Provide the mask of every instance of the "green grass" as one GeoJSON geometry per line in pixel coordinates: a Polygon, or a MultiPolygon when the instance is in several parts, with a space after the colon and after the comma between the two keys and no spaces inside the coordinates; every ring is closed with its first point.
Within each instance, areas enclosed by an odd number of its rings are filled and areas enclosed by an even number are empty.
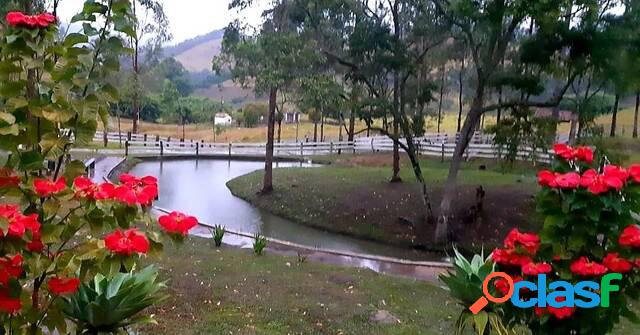
{"type": "Polygon", "coordinates": [[[240,250],[231,248],[213,249],[210,241],[193,238],[181,249],[168,248],[160,263],[164,275],[168,279],[172,298],[154,311],[160,325],[144,330],[149,334],[381,334],[449,334],[453,332],[453,322],[460,309],[444,290],[430,283],[380,275],[367,270],[341,267],[311,262],[298,263],[296,257],[286,257],[272,254],[268,251],[261,257],[254,256],[250,250],[240,250]],[[387,310],[402,322],[385,326],[369,320],[377,310],[387,310]]]}
{"type": "MultiPolygon", "coordinates": [[[[254,256],[251,250],[226,247],[214,249],[211,241],[191,237],[180,249],[169,245],[161,258],[152,260],[160,266],[162,278],[167,279],[170,296],[169,300],[151,310],[159,324],[142,329],[141,334],[179,334],[183,335],[206,334],[269,335],[294,334],[314,335],[327,334],[377,335],[452,334],[455,320],[462,309],[445,291],[433,283],[381,275],[368,270],[342,267],[312,262],[297,263],[297,258],[276,255],[269,251],[261,257],[254,256]],[[399,319],[399,323],[385,325],[369,320],[377,310],[386,310],[399,319]]],[[[640,332],[640,328],[624,320],[614,334],[632,334],[640,332]]]]}

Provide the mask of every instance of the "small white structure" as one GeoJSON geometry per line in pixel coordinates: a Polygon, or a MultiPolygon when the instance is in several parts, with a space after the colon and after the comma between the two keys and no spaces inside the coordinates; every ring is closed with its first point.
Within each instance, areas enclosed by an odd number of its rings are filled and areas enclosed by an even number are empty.
{"type": "Polygon", "coordinates": [[[232,124],[233,120],[231,116],[229,114],[225,113],[217,113],[215,116],[215,125],[224,126],[228,126],[232,124]]]}

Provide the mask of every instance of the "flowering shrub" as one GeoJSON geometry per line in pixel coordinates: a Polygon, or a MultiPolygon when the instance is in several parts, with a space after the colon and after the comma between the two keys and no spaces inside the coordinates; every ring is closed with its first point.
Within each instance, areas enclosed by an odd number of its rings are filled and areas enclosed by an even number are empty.
{"type": "MultiPolygon", "coordinates": [[[[535,334],[603,334],[611,331],[621,317],[638,320],[629,307],[630,299],[637,299],[640,292],[640,228],[634,216],[640,211],[640,165],[636,164],[627,168],[611,165],[605,159],[594,166],[594,152],[588,147],[572,147],[558,143],[554,148],[557,159],[551,170],[539,171],[538,181],[542,188],[537,198],[538,211],[544,218],[544,226],[539,234],[523,233],[515,229],[507,235],[503,247],[494,250],[492,257],[498,271],[506,272],[513,276],[514,281],[526,280],[535,281],[538,274],[547,274],[548,282],[562,280],[574,283],[585,280],[596,280],[608,273],[623,273],[623,278],[620,284],[620,291],[613,294],[608,308],[577,309],[572,306],[525,309],[519,309],[508,303],[494,306],[502,310],[506,321],[510,324],[526,324],[535,334]]],[[[506,293],[509,286],[497,279],[494,283],[496,292],[506,293]]],[[[520,292],[524,300],[533,293],[520,292]]],[[[557,302],[565,301],[558,297],[557,302]]]]}
{"type": "Polygon", "coordinates": [[[130,323],[119,320],[118,316],[129,318],[157,299],[157,293],[160,287],[149,269],[140,278],[132,273],[138,270],[137,262],[149,253],[161,250],[163,241],[169,239],[180,242],[198,220],[179,213],[160,217],[161,225],[150,216],[150,207],[158,194],[157,180],[152,177],[121,176],[118,183],[95,183],[83,176],[84,164],[78,161],[63,162],[72,146],[85,144],[92,140],[99,120],[106,120],[109,104],[117,99],[117,90],[106,81],[108,75],[119,69],[119,57],[127,51],[122,39],[133,36],[133,17],[129,1],[92,1],[85,4],[82,12],[73,18],[83,29],[59,40],[55,16],[48,14],[28,15],[18,12],[8,13],[0,47],[0,150],[8,152],[8,157],[1,162],[0,175],[0,287],[0,334],[17,334],[68,333],[69,321],[76,322],[78,334],[88,322],[80,314],[87,309],[81,308],[70,318],[71,305],[93,298],[91,308],[101,311],[101,316],[119,327],[130,323]],[[136,308],[124,311],[96,304],[133,292],[108,290],[104,299],[99,295],[78,297],[78,288],[85,287],[87,292],[93,292],[88,284],[93,282],[123,284],[111,278],[118,277],[131,279],[130,287],[145,288],[135,292],[136,308]],[[44,167],[46,159],[57,162],[53,176],[45,176],[44,167]],[[119,272],[129,272],[128,276],[121,276],[119,272]]]}

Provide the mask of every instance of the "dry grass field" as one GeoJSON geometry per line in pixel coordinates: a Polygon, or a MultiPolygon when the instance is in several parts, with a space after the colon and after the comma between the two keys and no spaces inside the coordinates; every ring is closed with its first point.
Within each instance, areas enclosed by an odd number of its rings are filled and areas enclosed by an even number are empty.
{"type": "MultiPolygon", "coordinates": [[[[216,136],[216,142],[265,142],[266,126],[259,126],[254,128],[231,127],[226,129],[221,135],[216,136]]],[[[176,138],[182,138],[182,127],[174,124],[156,124],[142,121],[140,133],[144,133],[163,136],[169,136],[176,138]]],[[[211,124],[192,124],[185,127],[186,139],[213,141],[214,136],[211,124]]],[[[618,114],[618,136],[631,138],[633,123],[633,109],[625,109],[618,114]]],[[[446,113],[442,119],[441,131],[450,134],[455,133],[457,128],[457,113],[446,113]]],[[[306,136],[313,141],[313,123],[304,121],[299,124],[298,139],[304,140],[306,136]]],[[[282,141],[296,140],[296,124],[282,124],[282,141]]],[[[332,140],[337,141],[339,137],[339,129],[337,125],[325,124],[324,131],[326,140],[332,140]]],[[[611,116],[607,115],[598,119],[597,123],[603,126],[608,133],[611,121],[611,116]]],[[[126,132],[132,129],[132,120],[121,119],[121,131],[126,132]]],[[[436,132],[438,127],[434,118],[429,118],[427,125],[427,132],[436,132]]],[[[485,127],[495,123],[495,115],[487,115],[484,122],[485,127]]],[[[117,120],[112,118],[109,127],[111,131],[117,131],[117,120]]],[[[569,133],[569,124],[561,124],[559,128],[562,133],[569,133]]],[[[366,125],[362,122],[357,122],[356,130],[364,129],[366,125]]],[[[318,136],[320,136],[320,126],[318,126],[318,136]]]]}

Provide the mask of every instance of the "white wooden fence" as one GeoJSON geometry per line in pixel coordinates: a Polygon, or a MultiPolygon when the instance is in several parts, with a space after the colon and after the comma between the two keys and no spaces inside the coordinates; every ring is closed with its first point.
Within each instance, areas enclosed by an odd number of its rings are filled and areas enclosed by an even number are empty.
{"type": "MultiPolygon", "coordinates": [[[[122,150],[125,155],[205,155],[210,154],[243,155],[262,154],[266,148],[266,143],[211,143],[202,141],[186,140],[142,134],[129,134],[107,133],[107,139],[109,143],[122,143],[122,150]]],[[[345,141],[333,142],[290,142],[274,143],[274,150],[277,155],[302,157],[316,155],[322,155],[338,153],[377,152],[387,152],[393,150],[393,141],[386,136],[358,137],[354,142],[345,141]]],[[[413,139],[420,155],[439,157],[443,159],[452,157],[460,135],[436,134],[426,134],[425,136],[413,139]]],[[[504,156],[505,151],[494,145],[492,135],[475,133],[464,155],[466,159],[477,158],[497,159],[504,156]]],[[[549,162],[551,158],[549,152],[541,150],[534,152],[532,148],[524,146],[519,149],[517,157],[520,160],[533,160],[539,162],[549,162]]],[[[105,140],[103,132],[97,132],[93,141],[101,143],[105,140]]]]}

